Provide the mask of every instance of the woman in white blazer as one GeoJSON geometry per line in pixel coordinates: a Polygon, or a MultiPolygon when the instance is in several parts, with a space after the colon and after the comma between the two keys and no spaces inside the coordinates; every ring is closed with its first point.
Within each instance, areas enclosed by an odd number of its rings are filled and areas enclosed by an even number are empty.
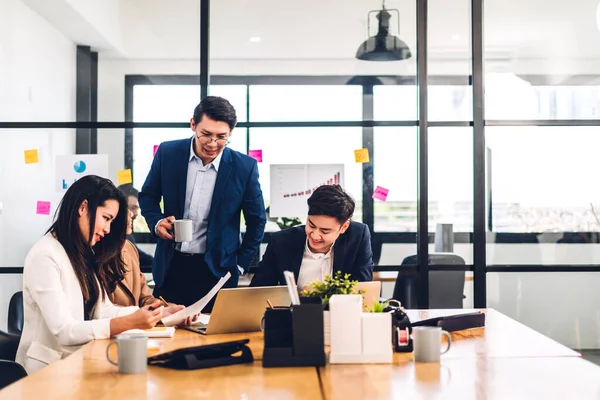
{"type": "Polygon", "coordinates": [[[120,253],[126,238],[127,200],[110,180],[91,175],[77,180],[66,192],[61,202],[55,221],[44,237],[35,244],[25,259],[23,276],[24,324],[16,359],[30,374],[51,363],[66,357],[84,344],[94,339],[105,339],[129,329],[145,329],[153,327],[163,316],[180,309],[162,311],[159,300],[142,308],[134,307],[118,307],[112,304],[106,294],[113,292],[117,282],[123,278],[124,268],[120,253]]]}

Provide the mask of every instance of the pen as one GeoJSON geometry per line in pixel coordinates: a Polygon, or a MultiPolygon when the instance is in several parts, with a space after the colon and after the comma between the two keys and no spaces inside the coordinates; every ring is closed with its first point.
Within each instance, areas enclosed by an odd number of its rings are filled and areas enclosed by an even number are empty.
{"type": "Polygon", "coordinates": [[[274,308],[272,304],[268,298],[266,301],[271,309],[275,309],[274,308]]]}
{"type": "Polygon", "coordinates": [[[169,306],[165,299],[161,296],[159,296],[159,299],[164,303],[165,307],[168,307],[169,306]]]}

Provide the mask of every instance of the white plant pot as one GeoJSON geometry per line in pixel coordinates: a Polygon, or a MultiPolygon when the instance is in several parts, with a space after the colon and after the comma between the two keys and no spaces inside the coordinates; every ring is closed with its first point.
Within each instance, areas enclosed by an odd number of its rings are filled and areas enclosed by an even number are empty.
{"type": "Polygon", "coordinates": [[[330,311],[323,311],[323,315],[324,337],[324,344],[326,345],[330,345],[330,311]]]}
{"type": "Polygon", "coordinates": [[[362,347],[363,357],[371,362],[392,362],[393,355],[392,346],[392,321],[390,313],[362,313],[362,347]]]}

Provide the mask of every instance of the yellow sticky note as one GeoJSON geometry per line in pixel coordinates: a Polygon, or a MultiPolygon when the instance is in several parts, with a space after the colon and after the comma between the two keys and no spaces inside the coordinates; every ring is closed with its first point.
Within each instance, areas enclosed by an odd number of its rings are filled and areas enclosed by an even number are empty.
{"type": "Polygon", "coordinates": [[[117,181],[119,185],[127,184],[132,183],[132,178],[131,169],[126,169],[124,170],[119,170],[117,173],[117,181]]]}
{"type": "Polygon", "coordinates": [[[356,163],[366,163],[370,162],[369,153],[367,148],[361,148],[363,149],[354,150],[355,158],[356,163]]]}
{"type": "Polygon", "coordinates": [[[38,150],[36,149],[33,149],[29,150],[25,150],[24,153],[25,164],[39,163],[37,162],[39,161],[38,154],[38,150]]]}

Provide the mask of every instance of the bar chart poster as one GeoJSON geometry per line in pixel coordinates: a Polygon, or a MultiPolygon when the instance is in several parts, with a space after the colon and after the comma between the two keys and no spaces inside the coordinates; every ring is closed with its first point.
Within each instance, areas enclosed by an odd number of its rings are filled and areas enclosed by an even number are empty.
{"type": "Polygon", "coordinates": [[[315,189],[321,185],[336,184],[344,187],[344,164],[271,164],[270,169],[271,185],[269,217],[294,217],[305,218],[307,214],[307,200],[315,189]]]}

